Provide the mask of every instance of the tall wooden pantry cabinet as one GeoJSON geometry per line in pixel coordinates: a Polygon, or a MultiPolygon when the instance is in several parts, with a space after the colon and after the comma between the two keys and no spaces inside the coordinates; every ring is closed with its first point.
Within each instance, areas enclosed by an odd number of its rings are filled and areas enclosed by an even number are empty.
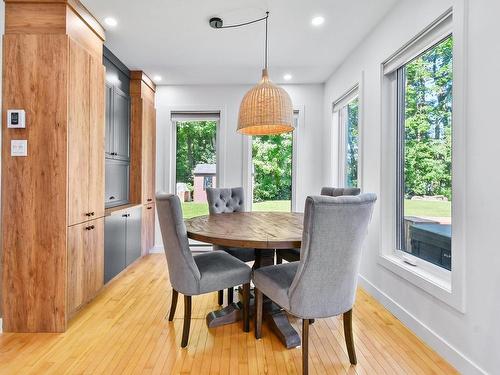
{"type": "Polygon", "coordinates": [[[65,332],[68,319],[81,307],[93,298],[103,285],[104,209],[104,85],[105,73],[102,61],[104,31],[87,10],[76,0],[39,1],[5,0],[5,11],[2,149],[2,228],[3,276],[2,285],[3,327],[5,332],[65,332]],[[22,129],[7,128],[7,110],[20,109],[25,111],[26,127],[22,129]],[[27,141],[27,156],[14,156],[10,153],[12,141],[27,141]]]}

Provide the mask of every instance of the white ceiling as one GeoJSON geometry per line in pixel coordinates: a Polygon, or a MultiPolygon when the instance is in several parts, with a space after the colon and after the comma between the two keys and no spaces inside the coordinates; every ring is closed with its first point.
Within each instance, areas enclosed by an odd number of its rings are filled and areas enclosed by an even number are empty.
{"type": "Polygon", "coordinates": [[[231,84],[254,83],[259,79],[263,62],[264,44],[264,22],[237,29],[216,30],[209,28],[208,21],[214,15],[224,19],[225,24],[239,23],[264,16],[266,10],[270,10],[269,37],[270,49],[269,60],[271,79],[278,83],[284,83],[283,74],[288,73],[294,75],[290,83],[313,83],[324,82],[349,53],[375,26],[398,0],[84,0],[82,1],[100,22],[104,25],[103,19],[110,16],[118,19],[118,26],[113,28],[107,27],[107,45],[130,69],[142,69],[151,76],[160,74],[163,78],[161,84],[231,84]],[[325,23],[319,27],[312,27],[311,20],[316,15],[324,15],[325,23]]]}

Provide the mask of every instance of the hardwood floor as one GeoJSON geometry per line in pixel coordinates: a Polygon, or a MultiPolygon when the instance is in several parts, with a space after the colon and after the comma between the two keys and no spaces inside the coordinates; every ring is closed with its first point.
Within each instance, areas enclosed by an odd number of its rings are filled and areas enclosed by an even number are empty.
{"type": "MultiPolygon", "coordinates": [[[[167,317],[171,296],[171,289],[168,283],[165,256],[158,254],[144,257],[102,291],[100,295],[71,321],[67,332],[63,334],[0,334],[0,374],[236,374],[301,374],[301,349],[286,350],[264,323],[262,340],[254,340],[253,330],[244,334],[240,323],[208,330],[205,321],[206,314],[217,307],[217,292],[193,298],[192,324],[188,348],[180,349],[182,329],[183,299],[179,300],[174,322],[167,322],[167,317]]],[[[423,343],[363,290],[359,290],[353,317],[354,337],[358,360],[357,367],[350,367],[344,340],[342,318],[319,319],[310,327],[309,362],[310,374],[453,374],[457,372],[438,355],[423,343]]],[[[301,329],[300,321],[293,321],[297,330],[301,329]]]]}

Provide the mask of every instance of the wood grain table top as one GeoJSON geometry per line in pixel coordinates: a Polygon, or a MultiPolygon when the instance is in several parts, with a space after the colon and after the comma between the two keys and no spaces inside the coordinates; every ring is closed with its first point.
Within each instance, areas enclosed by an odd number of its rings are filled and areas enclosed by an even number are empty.
{"type": "Polygon", "coordinates": [[[232,213],[202,216],[193,218],[185,221],[188,238],[204,242],[227,247],[234,247],[264,249],[277,249],[300,248],[302,239],[303,221],[303,213],[266,212],[240,212],[236,213],[232,213]]]}

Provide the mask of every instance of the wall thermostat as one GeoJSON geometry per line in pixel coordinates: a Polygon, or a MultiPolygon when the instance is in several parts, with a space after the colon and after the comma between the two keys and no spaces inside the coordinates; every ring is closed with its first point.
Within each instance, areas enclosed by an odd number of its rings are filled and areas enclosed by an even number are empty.
{"type": "Polygon", "coordinates": [[[25,111],[20,109],[15,109],[11,110],[7,110],[7,116],[8,128],[25,128],[25,111]]]}

